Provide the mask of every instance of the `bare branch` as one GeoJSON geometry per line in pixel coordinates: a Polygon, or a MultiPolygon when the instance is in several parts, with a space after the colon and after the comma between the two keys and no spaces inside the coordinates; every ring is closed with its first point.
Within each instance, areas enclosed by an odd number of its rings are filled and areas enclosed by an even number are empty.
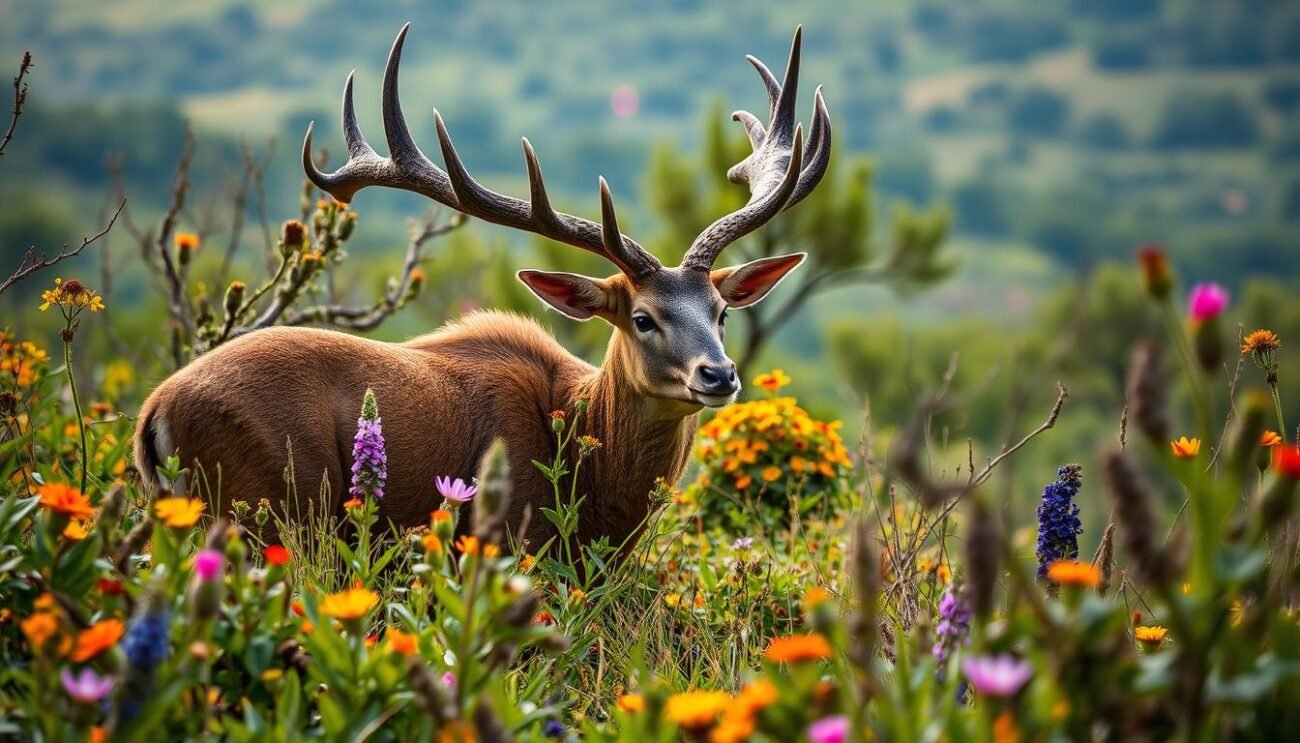
{"type": "Polygon", "coordinates": [[[34,273],[54,265],[64,260],[77,256],[88,246],[106,235],[113,228],[127,201],[123,199],[107,225],[98,233],[89,237],[84,237],[80,245],[71,251],[67,244],[51,259],[43,255],[37,256],[34,247],[28,249],[18,269],[0,284],[0,295],[13,285],[27,278],[34,273]]]}
{"type": "Polygon", "coordinates": [[[18,75],[13,79],[14,99],[11,122],[4,136],[0,141],[0,156],[2,156],[14,133],[19,118],[22,114],[29,90],[28,86],[23,80],[32,67],[32,57],[30,51],[25,51],[18,75]]]}

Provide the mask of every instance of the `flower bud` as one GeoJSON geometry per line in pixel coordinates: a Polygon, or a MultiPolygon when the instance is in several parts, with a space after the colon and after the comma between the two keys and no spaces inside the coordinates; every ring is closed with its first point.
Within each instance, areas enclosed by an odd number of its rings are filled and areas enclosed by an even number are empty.
{"type": "Polygon", "coordinates": [[[306,243],[306,229],[302,222],[295,220],[287,220],[282,224],[281,246],[281,250],[286,255],[296,250],[300,250],[304,248],[306,243]]]}
{"type": "Polygon", "coordinates": [[[340,241],[347,241],[353,233],[355,228],[356,218],[356,213],[349,211],[342,214],[337,229],[337,236],[340,241]]]}
{"type": "Polygon", "coordinates": [[[477,534],[481,537],[490,538],[503,522],[511,488],[508,458],[504,439],[497,438],[492,443],[482,460],[477,478],[478,489],[474,502],[474,522],[477,534]]]}
{"type": "Polygon", "coordinates": [[[1212,315],[1199,322],[1195,321],[1191,324],[1191,331],[1195,355],[1202,369],[1208,373],[1214,373],[1223,363],[1225,354],[1220,320],[1218,315],[1212,315]]]}
{"type": "Polygon", "coordinates": [[[1165,301],[1169,296],[1173,287],[1173,279],[1166,253],[1162,245],[1152,243],[1141,246],[1138,251],[1138,257],[1141,270],[1142,285],[1148,296],[1157,301],[1165,301]]]}
{"type": "Polygon", "coordinates": [[[246,287],[244,283],[240,281],[232,281],[228,287],[224,299],[224,310],[227,317],[234,317],[237,313],[242,303],[246,287]]]}
{"type": "Polygon", "coordinates": [[[1150,489],[1130,459],[1121,451],[1112,451],[1103,456],[1104,477],[1113,500],[1117,524],[1122,531],[1125,549],[1134,566],[1136,573],[1148,583],[1159,584],[1170,580],[1173,573],[1166,555],[1157,542],[1159,528],[1150,498],[1150,489]]]}
{"type": "Polygon", "coordinates": [[[1162,364],[1162,352],[1160,346],[1148,341],[1137,345],[1131,354],[1126,382],[1126,393],[1129,409],[1140,430],[1157,446],[1163,447],[1169,438],[1169,427],[1166,402],[1167,381],[1162,364]]]}
{"type": "Polygon", "coordinates": [[[204,549],[197,554],[194,561],[195,579],[191,586],[190,603],[194,618],[200,622],[212,619],[219,611],[224,592],[224,583],[222,579],[224,558],[221,552],[211,549],[204,549]]]}
{"type": "Polygon", "coordinates": [[[1261,448],[1260,443],[1271,401],[1266,395],[1254,390],[1246,394],[1242,405],[1226,436],[1227,468],[1238,478],[1243,477],[1261,448]]]}

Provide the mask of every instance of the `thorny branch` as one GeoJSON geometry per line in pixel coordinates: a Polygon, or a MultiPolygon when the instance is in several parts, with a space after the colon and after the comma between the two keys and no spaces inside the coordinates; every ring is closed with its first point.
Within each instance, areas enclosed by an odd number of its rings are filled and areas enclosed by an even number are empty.
{"type": "Polygon", "coordinates": [[[44,255],[37,255],[35,247],[30,247],[24,256],[17,270],[0,284],[0,295],[16,283],[25,279],[36,272],[78,255],[88,246],[106,235],[113,227],[126,204],[127,200],[123,199],[107,225],[98,233],[89,237],[84,237],[80,245],[70,250],[67,244],[54,257],[48,258],[44,255]]]}
{"type": "Polygon", "coordinates": [[[27,99],[29,88],[23,80],[32,67],[32,57],[30,51],[25,51],[18,75],[13,79],[14,99],[11,121],[4,136],[0,141],[0,156],[2,156],[13,135],[27,99]]]}

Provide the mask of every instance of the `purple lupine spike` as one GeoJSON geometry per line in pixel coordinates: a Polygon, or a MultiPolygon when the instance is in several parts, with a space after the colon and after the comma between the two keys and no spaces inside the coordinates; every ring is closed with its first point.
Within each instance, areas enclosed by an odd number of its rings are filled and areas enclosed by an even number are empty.
{"type": "Polygon", "coordinates": [[[377,501],[382,499],[387,476],[387,460],[381,422],[373,390],[367,389],[363,403],[361,416],[358,420],[358,429],[354,440],[352,474],[352,483],[349,493],[356,497],[371,496],[377,501]]]}
{"type": "Polygon", "coordinates": [[[1038,561],[1038,578],[1045,581],[1048,568],[1052,562],[1065,559],[1077,559],[1079,550],[1078,537],[1083,529],[1079,518],[1080,508],[1073,500],[1081,485],[1081,467],[1076,464],[1068,464],[1058,468],[1058,480],[1045,487],[1038,510],[1039,532],[1036,554],[1038,561]]]}

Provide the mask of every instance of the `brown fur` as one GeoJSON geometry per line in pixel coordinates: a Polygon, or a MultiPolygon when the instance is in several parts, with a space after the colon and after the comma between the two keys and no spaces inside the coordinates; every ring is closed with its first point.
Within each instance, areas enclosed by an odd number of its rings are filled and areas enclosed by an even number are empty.
{"type": "Polygon", "coordinates": [[[339,514],[349,484],[352,441],[364,391],[371,386],[378,400],[388,452],[388,481],[379,516],[402,527],[424,524],[441,500],[434,487],[435,475],[471,478],[493,437],[506,439],[514,489],[507,522],[517,529],[527,508],[533,512],[526,538],[534,549],[555,532],[537,509],[554,505],[551,487],[530,461],[550,462],[556,447],[549,411],[571,409],[578,398],[588,399],[592,407],[579,428],[604,442],[582,467],[577,492],[586,495],[578,536],[584,541],[606,535],[616,545],[633,534],[646,515],[655,478],[678,481],[687,461],[700,407],[659,401],[637,389],[628,368],[633,354],[623,333],[615,331],[603,368],[598,369],[570,354],[533,320],[497,312],[479,312],[407,343],[389,344],[318,329],[270,328],[241,337],[196,360],[160,385],[142,407],[135,441],[137,464],[150,482],[168,442],[187,467],[201,466],[214,492],[220,477],[217,508],[226,513],[234,500],[270,499],[280,514],[295,520],[313,504],[339,514]],[[286,503],[287,441],[291,441],[299,503],[286,503]],[[328,486],[329,503],[315,504],[322,482],[328,486]]]}

